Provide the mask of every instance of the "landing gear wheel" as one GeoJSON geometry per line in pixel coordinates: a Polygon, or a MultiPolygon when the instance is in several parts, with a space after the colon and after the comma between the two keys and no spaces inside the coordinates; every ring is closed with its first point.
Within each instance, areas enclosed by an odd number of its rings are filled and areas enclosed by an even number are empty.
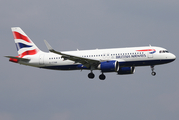
{"type": "Polygon", "coordinates": [[[156,75],[156,72],[153,72],[151,73],[153,77],[154,76],[156,75]]]}
{"type": "Polygon", "coordinates": [[[99,77],[100,80],[103,80],[107,77],[103,74],[101,74],[99,77]]]}
{"type": "Polygon", "coordinates": [[[92,79],[96,76],[92,73],[89,73],[88,76],[91,80],[92,79]]]}
{"type": "Polygon", "coordinates": [[[154,65],[152,65],[151,68],[152,72],[151,75],[154,76],[156,75],[156,72],[154,72],[154,65]]]}

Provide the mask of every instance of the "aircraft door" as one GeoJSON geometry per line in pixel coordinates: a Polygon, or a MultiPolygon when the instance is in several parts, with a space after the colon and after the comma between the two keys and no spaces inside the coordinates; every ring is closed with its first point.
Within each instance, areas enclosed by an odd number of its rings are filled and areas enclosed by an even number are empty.
{"type": "Polygon", "coordinates": [[[44,64],[44,55],[40,55],[39,58],[39,64],[42,65],[44,64]]]}
{"type": "Polygon", "coordinates": [[[148,58],[153,58],[153,54],[149,52],[148,53],[148,58]]]}

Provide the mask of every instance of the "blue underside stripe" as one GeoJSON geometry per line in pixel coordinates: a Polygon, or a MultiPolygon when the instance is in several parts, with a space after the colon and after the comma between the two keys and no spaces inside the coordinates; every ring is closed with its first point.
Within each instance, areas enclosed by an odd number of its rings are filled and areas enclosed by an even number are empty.
{"type": "MultiPolygon", "coordinates": [[[[142,66],[157,65],[164,64],[174,61],[174,59],[169,59],[171,60],[155,60],[141,61],[123,62],[119,62],[120,67],[124,67],[135,66],[142,66]]],[[[86,67],[81,64],[77,65],[64,65],[54,66],[50,66],[40,67],[43,68],[47,69],[62,70],[73,70],[86,69],[90,69],[86,67]]]]}

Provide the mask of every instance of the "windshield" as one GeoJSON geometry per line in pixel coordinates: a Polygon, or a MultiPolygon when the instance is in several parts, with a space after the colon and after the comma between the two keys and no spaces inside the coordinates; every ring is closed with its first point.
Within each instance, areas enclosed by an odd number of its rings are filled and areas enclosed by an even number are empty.
{"type": "Polygon", "coordinates": [[[169,51],[165,50],[160,50],[159,53],[169,53],[169,51]]]}

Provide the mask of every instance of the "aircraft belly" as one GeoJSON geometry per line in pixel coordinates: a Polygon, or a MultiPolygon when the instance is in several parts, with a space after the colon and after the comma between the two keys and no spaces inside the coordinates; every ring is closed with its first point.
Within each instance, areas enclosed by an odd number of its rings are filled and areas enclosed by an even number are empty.
{"type": "Polygon", "coordinates": [[[157,59],[158,60],[155,59],[153,60],[148,60],[134,61],[124,61],[126,62],[122,61],[124,62],[119,62],[120,66],[124,67],[125,66],[144,66],[157,65],[164,64],[174,61],[171,59],[172,60],[168,59],[163,60],[157,59]]]}

